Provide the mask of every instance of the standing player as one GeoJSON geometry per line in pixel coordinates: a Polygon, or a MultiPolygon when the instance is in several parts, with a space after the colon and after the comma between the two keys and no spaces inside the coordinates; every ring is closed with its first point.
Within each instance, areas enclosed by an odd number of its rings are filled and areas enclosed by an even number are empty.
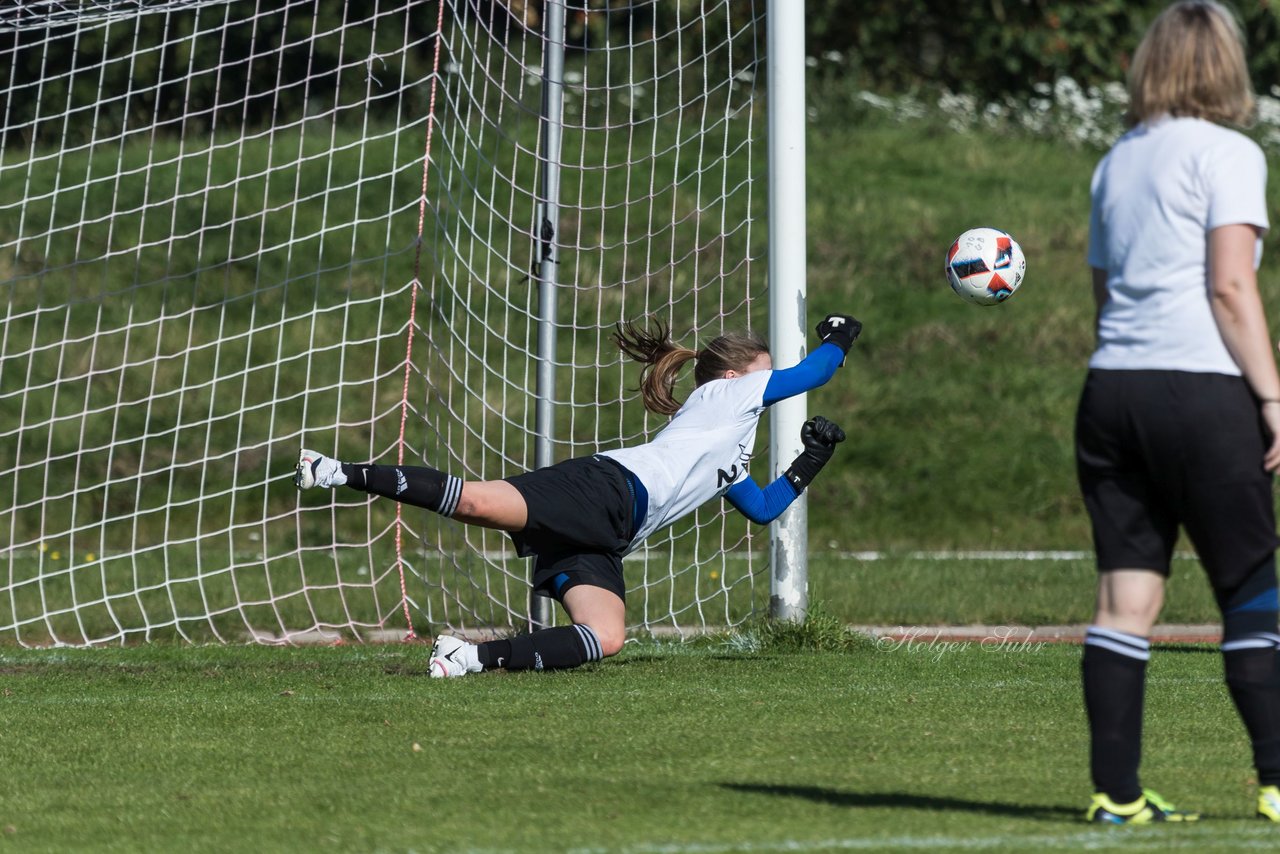
{"type": "Polygon", "coordinates": [[[1092,525],[1100,575],[1096,613],[1085,640],[1082,675],[1091,736],[1091,768],[1095,790],[1087,819],[1118,824],[1194,820],[1199,815],[1178,811],[1139,784],[1143,700],[1150,631],[1160,610],[1179,524],[1184,527],[1209,577],[1224,618],[1222,652],[1227,686],[1252,741],[1260,789],[1257,814],[1280,822],[1280,670],[1278,664],[1276,537],[1271,475],[1280,465],[1280,385],[1255,274],[1268,219],[1265,200],[1266,162],[1258,145],[1224,125],[1248,122],[1254,102],[1238,25],[1216,1],[1175,2],[1154,21],[1135,53],[1129,75],[1131,129],[1100,162],[1093,177],[1089,253],[1098,317],[1098,343],[1078,408],[1076,439],[1079,480],[1092,525]]]}
{"type": "Polygon", "coordinates": [[[535,556],[533,590],[561,602],[573,625],[539,630],[523,636],[474,644],[446,635],[437,638],[429,660],[432,677],[455,677],[490,669],[535,670],[570,668],[619,653],[626,635],[622,558],[649,535],[688,514],[712,498],[722,496],[751,520],[763,525],[780,515],[816,476],[846,436],[837,425],[819,416],[805,423],[800,435],[805,449],[781,477],[762,490],[747,473],[759,417],[770,404],[825,384],[840,366],[862,327],[855,318],[832,314],[816,326],[823,343],[796,367],[774,371],[766,343],[757,336],[738,334],[717,337],[699,352],[676,346],[660,323],[655,333],[628,323],[614,337],[621,350],[642,364],[641,389],[646,409],[675,417],[647,444],[607,451],[496,481],[466,481],[433,468],[343,463],[306,449],[301,452],[294,483],[301,489],[343,486],[420,506],[461,522],[508,532],[520,556],[535,556]],[[695,388],[683,406],[672,397],[677,374],[684,363],[693,360],[695,388]]]}

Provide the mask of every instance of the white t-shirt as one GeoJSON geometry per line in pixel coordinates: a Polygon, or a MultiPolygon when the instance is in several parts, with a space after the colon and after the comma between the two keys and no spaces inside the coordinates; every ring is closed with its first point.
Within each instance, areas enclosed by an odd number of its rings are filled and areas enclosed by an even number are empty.
{"type": "MultiPolygon", "coordinates": [[[[1123,136],[1099,163],[1093,176],[1088,264],[1106,272],[1109,297],[1100,315],[1098,347],[1090,361],[1091,368],[1172,370],[1240,375],[1240,370],[1226,348],[1211,311],[1207,267],[1208,231],[1223,225],[1250,224],[1265,229],[1269,226],[1265,198],[1267,167],[1261,148],[1242,134],[1200,119],[1166,117],[1138,126],[1123,136]]],[[[1255,267],[1261,259],[1261,239],[1255,255],[1255,267]]]]}
{"type": "Polygon", "coordinates": [[[647,513],[633,542],[633,546],[657,530],[694,511],[699,506],[726,491],[733,484],[747,477],[759,419],[766,407],[763,402],[765,389],[773,370],[757,370],[736,378],[709,381],[695,389],[669,423],[649,443],[634,447],[598,452],[618,462],[638,477],[648,492],[647,513]]]}

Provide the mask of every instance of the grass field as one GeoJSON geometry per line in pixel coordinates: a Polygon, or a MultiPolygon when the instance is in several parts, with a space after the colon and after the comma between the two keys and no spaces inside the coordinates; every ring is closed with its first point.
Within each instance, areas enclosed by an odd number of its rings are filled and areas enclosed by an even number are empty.
{"type": "Polygon", "coordinates": [[[690,645],[635,644],[618,659],[572,673],[492,675],[445,681],[427,679],[424,646],[281,649],[237,647],[0,651],[0,703],[6,731],[0,742],[0,851],[516,851],[685,852],[865,850],[1172,850],[1217,851],[1275,848],[1278,830],[1254,822],[1247,745],[1222,686],[1216,651],[1193,646],[1159,648],[1151,664],[1145,780],[1174,801],[1206,812],[1199,826],[1103,830],[1079,821],[1088,797],[1085,730],[1078,688],[1078,647],[900,646],[845,639],[827,651],[797,651],[786,633],[749,652],[749,636],[690,645]]]}
{"type": "MultiPolygon", "coordinates": [[[[1012,558],[949,559],[895,554],[873,561],[820,555],[811,555],[811,597],[822,611],[858,625],[911,625],[966,624],[1027,626],[1086,623],[1092,618],[1096,572],[1092,557],[1061,560],[1012,558]]],[[[1175,559],[1161,620],[1173,623],[1215,623],[1221,618],[1204,573],[1193,558],[1175,559]]]]}
{"type": "MultiPolygon", "coordinates": [[[[0,515],[0,603],[21,642],[110,638],[145,625],[160,643],[105,649],[0,649],[0,850],[492,852],[561,851],[663,854],[788,851],[1273,850],[1278,832],[1251,820],[1253,784],[1245,738],[1227,698],[1214,648],[1161,647],[1150,668],[1146,780],[1177,803],[1206,811],[1200,826],[1100,831],[1079,821],[1089,793],[1077,647],[868,640],[838,626],[1084,623],[1093,605],[1091,560],[934,559],[921,553],[941,549],[1088,549],[1089,538],[1072,471],[1072,413],[1093,337],[1085,257],[1088,176],[1100,152],[1041,137],[985,131],[957,135],[938,114],[898,122],[838,87],[817,93],[810,132],[808,316],[851,310],[867,324],[845,370],[809,404],[847,427],[850,439],[810,492],[811,593],[818,617],[796,630],[750,621],[740,632],[679,643],[637,637],[617,659],[568,674],[499,674],[446,682],[426,679],[424,644],[289,648],[240,646],[248,630],[348,621],[402,630],[389,504],[296,493],[288,479],[299,437],[387,455],[387,429],[397,430],[422,129],[391,130],[364,149],[370,161],[402,164],[368,180],[359,158],[309,159],[361,136],[349,127],[324,140],[295,131],[198,152],[169,138],[46,162],[32,171],[29,217],[69,234],[80,209],[115,211],[80,239],[23,247],[25,267],[0,268],[11,315],[0,350],[0,394],[22,402],[29,427],[0,444],[0,470],[14,471],[0,515]],[[958,232],[982,223],[1011,229],[1030,259],[1025,289],[999,309],[975,309],[954,298],[940,276],[942,250],[958,232]],[[71,342],[67,365],[47,355],[89,329],[103,329],[92,352],[71,342]],[[52,200],[67,175],[86,182],[81,196],[52,200]],[[156,202],[149,187],[172,188],[172,202],[156,202]],[[92,470],[94,488],[63,489],[92,470]],[[231,645],[176,645],[178,635],[231,645]],[[206,168],[174,166],[183,151],[206,168]],[[107,179],[150,172],[150,183],[107,179]]],[[[768,607],[764,530],[748,540],[692,528],[655,559],[652,587],[630,562],[630,625],[722,626],[768,607]]],[[[505,602],[523,603],[522,567],[480,554],[505,547],[498,536],[448,549],[421,513],[411,518],[409,591],[419,636],[453,621],[503,624],[505,602]]],[[[522,355],[488,377],[505,391],[452,401],[436,360],[414,376],[413,442],[477,407],[492,424],[461,458],[527,459],[530,361],[522,355]]],[[[599,336],[622,297],[619,289],[559,344],[579,413],[560,426],[574,448],[639,430],[639,406],[599,401],[599,336]]],[[[695,237],[699,201],[674,185],[651,200],[641,188],[696,174],[699,160],[671,154],[644,168],[608,228],[660,208],[656,233],[695,237]]],[[[1218,612],[1195,562],[1178,560],[1164,619],[1213,623],[1218,612]]],[[[648,258],[589,250],[571,286],[640,281],[648,258]]],[[[484,311],[460,298],[447,319],[477,324],[459,361],[478,366],[494,342],[484,311]]],[[[1273,322],[1280,310],[1280,230],[1270,232],[1261,281],[1273,322]]],[[[610,201],[620,182],[587,169],[564,195],[610,201]]],[[[690,254],[670,276],[679,313],[688,310],[685,278],[709,259],[690,254]]],[[[726,198],[726,223],[763,199],[763,184],[726,198]]],[[[522,265],[501,275],[523,296],[526,246],[504,249],[522,265]]],[[[731,160],[720,183],[745,189],[746,160],[731,160]]],[[[603,387],[632,386],[635,372],[610,363],[603,387]]],[[[653,137],[661,149],[686,130],[664,122],[653,137]]],[[[731,309],[761,322],[760,293],[731,309]]],[[[614,162],[627,151],[582,150],[582,160],[614,162]]],[[[432,210],[447,227],[468,198],[432,210]]],[[[507,337],[529,335],[518,301],[507,337]]],[[[518,226],[532,214],[524,197],[509,208],[518,226]]],[[[620,236],[602,225],[593,241],[616,248],[620,236]]],[[[766,229],[751,232],[757,269],[766,229]]],[[[627,312],[651,302],[633,287],[627,312]]]]}

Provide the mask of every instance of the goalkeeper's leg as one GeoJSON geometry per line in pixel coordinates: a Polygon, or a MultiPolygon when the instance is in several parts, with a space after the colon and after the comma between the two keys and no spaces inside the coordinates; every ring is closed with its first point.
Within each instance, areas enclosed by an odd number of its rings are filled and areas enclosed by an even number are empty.
{"type": "Polygon", "coordinates": [[[625,606],[623,600],[609,589],[581,583],[563,592],[562,603],[573,625],[540,630],[522,636],[478,644],[477,656],[483,669],[532,670],[568,669],[617,654],[622,648],[625,638],[625,606]]]}
{"type": "Polygon", "coordinates": [[[528,518],[526,502],[518,490],[506,481],[467,481],[431,467],[344,463],[305,448],[300,455],[294,482],[301,489],[344,486],[367,493],[390,498],[403,503],[425,508],[461,522],[511,532],[523,530],[528,518]]]}
{"type": "MultiPolygon", "coordinates": [[[[438,637],[430,658],[431,677],[455,677],[493,669],[522,670],[553,670],[573,668],[617,654],[622,648],[625,638],[625,607],[623,599],[616,592],[595,585],[586,574],[574,571],[576,586],[557,588],[557,594],[572,621],[571,625],[539,630],[526,635],[474,644],[446,635],[438,637]]],[[[598,578],[604,583],[611,583],[607,578],[598,578]]]]}

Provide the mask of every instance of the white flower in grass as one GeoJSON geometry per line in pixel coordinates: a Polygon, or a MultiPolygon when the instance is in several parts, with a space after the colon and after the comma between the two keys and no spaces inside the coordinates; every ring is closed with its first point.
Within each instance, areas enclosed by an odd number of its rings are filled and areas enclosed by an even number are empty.
{"type": "Polygon", "coordinates": [[[1260,95],[1257,99],[1257,116],[1259,124],[1280,126],[1280,99],[1264,95],[1260,95]]]}
{"type": "Polygon", "coordinates": [[[1074,101],[1082,97],[1083,93],[1082,89],[1078,83],[1072,78],[1063,76],[1059,78],[1054,82],[1053,89],[1055,100],[1061,103],[1074,101]]]}
{"type": "Polygon", "coordinates": [[[977,100],[973,95],[952,93],[944,90],[937,103],[938,109],[947,119],[949,128],[957,132],[964,132],[970,130],[973,124],[973,118],[977,110],[977,100]]]}
{"type": "Polygon", "coordinates": [[[1009,112],[1004,104],[992,102],[983,107],[982,115],[985,122],[989,127],[998,127],[1007,117],[1009,112]]]}
{"type": "MultiPolygon", "coordinates": [[[[1262,144],[1269,148],[1280,148],[1280,98],[1260,94],[1257,98],[1257,121],[1259,128],[1262,132],[1262,144]]],[[[1272,87],[1272,93],[1279,91],[1280,87],[1272,87]]]]}
{"type": "MultiPolygon", "coordinates": [[[[1036,135],[1057,137],[1077,144],[1108,145],[1122,133],[1122,109],[1127,103],[1127,92],[1121,83],[1085,88],[1071,78],[1063,78],[1053,83],[1037,83],[1032,87],[1035,94],[1023,100],[1009,96],[987,103],[980,103],[974,95],[942,91],[935,103],[927,104],[910,96],[888,97],[864,91],[856,93],[857,100],[900,121],[922,117],[931,113],[943,117],[953,131],[964,133],[980,125],[999,131],[1016,129],[1036,135]]],[[[1277,115],[1275,125],[1280,135],[1280,98],[1273,102],[1277,115]]],[[[1266,108],[1268,117],[1273,106],[1270,102],[1266,108]]]]}
{"type": "Polygon", "coordinates": [[[892,113],[893,105],[892,100],[870,92],[862,91],[857,94],[858,99],[877,109],[892,113]]]}
{"type": "Polygon", "coordinates": [[[888,113],[898,120],[920,118],[928,114],[928,108],[923,103],[909,96],[905,95],[895,98],[891,98],[865,91],[860,91],[855,96],[858,100],[877,110],[888,113]]]}
{"type": "Polygon", "coordinates": [[[939,109],[945,114],[953,116],[958,114],[966,117],[972,115],[977,110],[977,102],[974,96],[967,94],[961,94],[944,91],[940,96],[938,102],[939,109]]]}

